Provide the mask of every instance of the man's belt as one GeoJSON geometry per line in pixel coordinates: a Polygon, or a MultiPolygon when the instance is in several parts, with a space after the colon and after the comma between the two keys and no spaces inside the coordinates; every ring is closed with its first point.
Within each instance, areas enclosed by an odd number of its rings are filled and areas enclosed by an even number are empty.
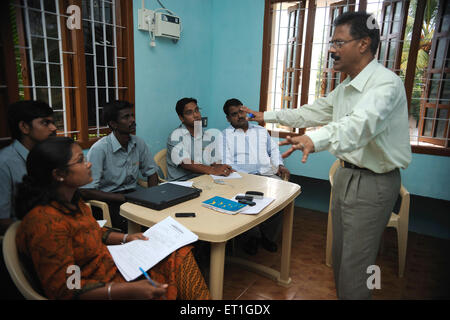
{"type": "Polygon", "coordinates": [[[340,166],[343,168],[357,169],[362,170],[367,170],[371,171],[370,170],[366,168],[362,168],[355,165],[351,163],[347,162],[343,160],[340,160],[340,166]]]}

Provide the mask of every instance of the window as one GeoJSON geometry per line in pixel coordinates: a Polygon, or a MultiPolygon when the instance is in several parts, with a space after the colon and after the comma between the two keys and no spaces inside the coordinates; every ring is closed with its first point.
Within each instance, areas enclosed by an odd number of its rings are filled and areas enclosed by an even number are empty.
{"type": "MultiPolygon", "coordinates": [[[[110,131],[102,121],[102,105],[110,101],[120,99],[134,102],[134,94],[132,2],[124,0],[21,0],[2,4],[2,11],[9,11],[9,32],[14,40],[4,47],[4,51],[16,58],[16,84],[11,76],[5,86],[16,86],[19,94],[0,102],[0,111],[5,112],[8,104],[19,99],[37,99],[45,101],[53,108],[59,135],[72,136],[86,149],[101,136],[106,134],[110,131]],[[69,28],[67,22],[69,18],[79,18],[79,27],[69,28]],[[67,10],[70,5],[75,5],[80,11],[67,10]]],[[[7,133],[1,130],[0,134],[4,141],[10,140],[7,133]]],[[[2,63],[8,63],[7,59],[2,59],[2,63]]]]}
{"type": "MultiPolygon", "coordinates": [[[[402,0],[380,0],[376,1],[352,0],[283,1],[279,0],[266,0],[265,13],[260,104],[260,111],[297,108],[331,92],[347,76],[331,69],[333,61],[328,54],[329,42],[333,34],[333,22],[336,17],[346,11],[365,10],[374,15],[380,28],[380,45],[376,57],[381,64],[397,73],[404,82],[408,103],[410,117],[410,139],[413,152],[444,155],[450,155],[449,141],[450,137],[449,117],[450,111],[450,52],[449,48],[450,36],[450,2],[443,0],[432,1],[402,0]]],[[[303,134],[304,130],[315,130],[316,128],[297,129],[274,124],[266,124],[267,129],[278,132],[280,137],[284,137],[288,134],[303,134]]]]}
{"type": "MultiPolygon", "coordinates": [[[[301,71],[301,67],[300,69],[305,6],[305,2],[301,1],[296,3],[275,3],[270,10],[270,18],[273,22],[270,30],[265,30],[271,32],[271,41],[269,45],[270,55],[270,64],[267,69],[269,76],[268,81],[261,84],[268,88],[262,92],[266,93],[267,106],[272,110],[287,108],[295,108],[298,104],[298,94],[301,71]]],[[[298,130],[296,129],[282,126],[278,124],[271,124],[272,128],[287,132],[298,130]]]]}
{"type": "Polygon", "coordinates": [[[450,54],[449,50],[450,34],[450,2],[441,1],[434,31],[425,79],[425,87],[423,91],[423,99],[421,99],[420,112],[420,120],[418,132],[418,141],[440,146],[448,148],[450,135],[449,130],[450,88],[450,54]]]}
{"type": "Polygon", "coordinates": [[[403,41],[403,37],[405,29],[408,4],[400,0],[394,0],[390,1],[384,1],[382,5],[382,11],[381,15],[382,19],[382,23],[380,26],[380,44],[378,54],[378,61],[386,67],[399,74],[403,41]]]}

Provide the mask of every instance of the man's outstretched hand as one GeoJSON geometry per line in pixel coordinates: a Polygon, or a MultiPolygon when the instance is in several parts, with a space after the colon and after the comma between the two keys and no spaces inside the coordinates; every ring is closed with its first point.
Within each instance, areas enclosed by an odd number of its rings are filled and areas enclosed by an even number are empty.
{"type": "Polygon", "coordinates": [[[301,135],[303,136],[299,136],[293,137],[287,136],[286,140],[280,142],[279,144],[280,146],[285,145],[292,145],[291,148],[282,154],[282,158],[285,158],[289,156],[296,150],[300,150],[303,152],[302,163],[306,162],[309,154],[314,152],[314,144],[310,138],[306,135],[301,135]]]}

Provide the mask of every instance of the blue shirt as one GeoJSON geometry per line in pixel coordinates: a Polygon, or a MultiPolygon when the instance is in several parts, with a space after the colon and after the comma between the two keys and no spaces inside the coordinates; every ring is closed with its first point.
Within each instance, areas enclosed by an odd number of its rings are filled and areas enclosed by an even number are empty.
{"type": "Polygon", "coordinates": [[[0,150],[0,219],[15,218],[15,197],[17,190],[17,184],[22,182],[23,176],[27,173],[26,166],[26,161],[29,151],[19,141],[15,140],[12,144],[0,150]]]}
{"type": "Polygon", "coordinates": [[[91,171],[93,180],[90,184],[83,186],[83,188],[91,188],[106,192],[117,192],[136,188],[138,177],[140,172],[144,178],[152,175],[156,172],[157,167],[146,143],[139,137],[132,135],[126,150],[123,148],[113,133],[107,136],[102,138],[91,147],[87,155],[87,160],[92,163],[91,171]]]}
{"type": "Polygon", "coordinates": [[[234,170],[247,173],[271,176],[277,173],[279,165],[283,165],[282,159],[277,142],[273,141],[267,130],[263,127],[249,122],[247,131],[240,129],[236,129],[231,125],[222,132],[223,136],[223,163],[231,165],[234,170]]]}

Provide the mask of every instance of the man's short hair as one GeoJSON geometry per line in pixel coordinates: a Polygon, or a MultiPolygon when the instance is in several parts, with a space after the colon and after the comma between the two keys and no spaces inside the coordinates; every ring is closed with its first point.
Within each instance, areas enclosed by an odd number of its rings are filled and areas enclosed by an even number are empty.
{"type": "Polygon", "coordinates": [[[179,116],[183,117],[184,111],[184,107],[189,103],[193,102],[197,104],[197,100],[194,98],[189,98],[185,97],[177,101],[176,106],[176,111],[179,116]]]}
{"type": "Polygon", "coordinates": [[[13,139],[21,140],[22,133],[19,127],[19,123],[23,121],[31,126],[32,121],[37,118],[41,118],[51,116],[53,115],[53,109],[46,103],[42,101],[36,100],[24,100],[13,103],[9,106],[7,115],[8,119],[8,123],[11,133],[13,139]]]}
{"type": "Polygon", "coordinates": [[[223,108],[224,113],[228,116],[229,114],[229,108],[233,106],[241,106],[244,104],[241,101],[235,98],[233,98],[228,100],[227,100],[224,105],[223,108]]]}
{"type": "Polygon", "coordinates": [[[350,25],[350,32],[351,36],[355,39],[361,39],[359,38],[369,37],[371,40],[370,51],[375,56],[380,42],[380,31],[378,26],[375,22],[376,22],[375,17],[372,15],[362,11],[357,12],[346,12],[337,17],[334,22],[335,27],[342,25],[350,25]]]}
{"type": "Polygon", "coordinates": [[[110,121],[117,121],[118,119],[119,114],[120,110],[128,108],[133,108],[133,104],[127,101],[123,101],[117,100],[118,101],[113,101],[108,103],[103,106],[103,119],[105,123],[109,126],[110,121]]]}

